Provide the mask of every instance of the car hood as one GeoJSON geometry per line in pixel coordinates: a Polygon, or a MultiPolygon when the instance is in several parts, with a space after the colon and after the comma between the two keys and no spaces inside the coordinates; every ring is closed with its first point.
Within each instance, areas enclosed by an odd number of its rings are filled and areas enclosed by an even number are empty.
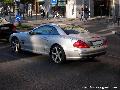
{"type": "Polygon", "coordinates": [[[72,34],[68,35],[71,36],[77,39],[84,40],[91,40],[89,41],[94,40],[98,40],[102,38],[100,35],[92,33],[81,33],[79,34],[72,34]]]}

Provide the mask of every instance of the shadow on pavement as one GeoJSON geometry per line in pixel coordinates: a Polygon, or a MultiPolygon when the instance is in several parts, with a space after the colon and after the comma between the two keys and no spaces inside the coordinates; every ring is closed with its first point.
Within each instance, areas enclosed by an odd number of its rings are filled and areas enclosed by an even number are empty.
{"type": "Polygon", "coordinates": [[[18,53],[13,52],[10,50],[10,46],[8,42],[1,40],[0,41],[0,63],[13,61],[16,60],[20,60],[21,59],[33,57],[38,56],[38,54],[34,54],[30,52],[25,51],[18,53]]]}
{"type": "MultiPolygon", "coordinates": [[[[50,62],[50,60],[48,56],[41,55],[32,53],[31,52],[23,51],[19,53],[16,53],[11,51],[9,43],[5,41],[0,41],[0,63],[9,62],[13,61],[17,61],[18,59],[18,61],[22,59],[27,60],[32,60],[33,61],[34,60],[36,62],[41,63],[42,60],[42,64],[46,64],[55,65],[54,62],[50,62]]],[[[89,63],[93,62],[92,63],[96,62],[94,63],[99,63],[100,61],[96,58],[94,59],[85,59],[79,60],[73,61],[75,60],[69,60],[62,64],[63,65],[71,65],[71,64],[73,65],[76,64],[74,65],[78,64],[79,65],[80,64],[89,63]]]]}
{"type": "MultiPolygon", "coordinates": [[[[48,56],[41,55],[32,53],[27,51],[23,51],[19,53],[12,52],[10,49],[10,46],[8,42],[4,41],[0,41],[0,63],[8,62],[15,61],[23,59],[28,60],[33,60],[37,62],[40,62],[41,64],[41,60],[44,61],[46,61],[44,62],[46,63],[42,62],[43,65],[43,63],[46,64],[44,63],[48,64],[52,65],[56,63],[52,62],[50,62],[50,60],[48,56]]],[[[96,62],[95,63],[101,62],[96,58],[94,59],[85,59],[79,60],[73,61],[75,60],[69,60],[62,64],[63,65],[71,65],[72,63],[72,65],[76,64],[89,63],[94,62],[92,63],[96,62]]]]}

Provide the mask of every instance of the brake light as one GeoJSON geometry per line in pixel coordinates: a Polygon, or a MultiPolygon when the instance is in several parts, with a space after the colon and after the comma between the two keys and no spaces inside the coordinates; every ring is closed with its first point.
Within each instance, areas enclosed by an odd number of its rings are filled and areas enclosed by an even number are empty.
{"type": "Polygon", "coordinates": [[[90,46],[84,42],[80,40],[79,40],[73,44],[74,47],[81,48],[90,48],[90,46]]]}
{"type": "Polygon", "coordinates": [[[14,24],[12,27],[13,32],[14,31],[16,31],[16,26],[14,24]]]}

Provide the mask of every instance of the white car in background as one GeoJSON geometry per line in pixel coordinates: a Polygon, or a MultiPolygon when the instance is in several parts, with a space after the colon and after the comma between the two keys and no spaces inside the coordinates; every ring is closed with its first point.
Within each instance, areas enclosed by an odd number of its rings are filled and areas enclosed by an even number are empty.
{"type": "Polygon", "coordinates": [[[78,30],[74,30],[74,27],[73,29],[65,30],[59,27],[58,25],[54,24],[44,24],[37,27],[30,31],[17,33],[14,33],[11,35],[9,40],[10,40],[11,47],[13,51],[18,52],[22,50],[22,51],[24,50],[29,51],[35,53],[47,55],[50,55],[51,60],[55,62],[56,63],[62,63],[67,60],[78,60],[84,58],[94,58],[98,56],[104,55],[106,53],[107,45],[107,41],[105,37],[102,37],[96,34],[91,33],[81,28],[78,30]]]}

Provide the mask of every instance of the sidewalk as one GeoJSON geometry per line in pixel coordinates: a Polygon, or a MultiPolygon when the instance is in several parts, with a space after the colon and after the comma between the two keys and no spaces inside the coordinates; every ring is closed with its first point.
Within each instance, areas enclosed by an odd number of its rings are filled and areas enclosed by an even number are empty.
{"type": "MultiPolygon", "coordinates": [[[[43,20],[40,15],[41,14],[37,14],[37,17],[36,14],[32,14],[34,15],[32,17],[25,15],[25,16],[24,20],[22,17],[21,21],[22,23],[30,25],[35,26],[39,25],[43,23],[54,23],[62,25],[78,25],[83,26],[87,24],[91,24],[89,25],[96,24],[102,24],[107,25],[108,28],[120,27],[120,26],[119,26],[115,23],[114,25],[111,20],[112,18],[111,17],[101,16],[103,17],[99,16],[90,18],[89,17],[87,21],[80,21],[80,19],[78,18],[73,19],[63,18],[48,18],[47,20],[46,16],[43,20]]],[[[13,23],[15,20],[15,16],[12,15],[11,18],[11,22],[13,23]]],[[[8,16],[6,16],[7,21],[9,18],[10,20],[10,17],[8,16]]]]}
{"type": "Polygon", "coordinates": [[[98,21],[94,18],[87,19],[89,20],[87,21],[80,21],[79,18],[74,19],[62,18],[53,18],[45,19],[47,18],[41,19],[41,18],[38,14],[37,19],[35,14],[32,18],[30,17],[29,17],[24,20],[21,21],[25,24],[29,24],[34,26],[39,25],[45,23],[55,23],[61,25],[82,25],[87,24],[87,23],[92,21],[93,22],[98,21]]]}
{"type": "Polygon", "coordinates": [[[118,24],[114,24],[108,21],[111,19],[108,17],[101,17],[103,18],[99,17],[96,17],[90,18],[86,21],[80,21],[79,18],[74,19],[62,18],[53,18],[45,19],[47,18],[41,19],[40,15],[37,16],[37,19],[35,14],[31,19],[31,17],[27,17],[26,19],[22,21],[24,24],[28,24],[34,26],[35,26],[46,23],[55,23],[63,26],[66,25],[77,25],[85,27],[83,26],[87,24],[91,25],[95,24],[96,25],[102,24],[107,26],[109,28],[113,28],[120,27],[120,26],[116,25],[118,24]]]}
{"type": "MultiPolygon", "coordinates": [[[[102,19],[100,16],[91,18],[90,19],[89,17],[87,21],[80,21],[80,19],[78,18],[73,19],[63,18],[51,18],[47,19],[47,18],[42,19],[38,13],[38,15],[36,18],[36,14],[34,14],[33,17],[27,17],[26,15],[25,19],[23,19],[21,20],[22,24],[25,24],[29,26],[35,27],[41,25],[39,24],[50,23],[54,23],[60,25],[61,27],[72,26],[70,25],[75,26],[79,26],[86,29],[91,30],[93,29],[93,31],[100,30],[110,30],[114,29],[118,30],[120,29],[120,25],[119,27],[117,24],[116,22],[115,24],[109,21],[111,19],[108,17],[104,17],[103,15],[102,19]]],[[[15,16],[12,16],[12,21],[16,20],[15,19],[15,16]]],[[[8,18],[10,17],[8,16],[7,16],[8,18]]]]}

